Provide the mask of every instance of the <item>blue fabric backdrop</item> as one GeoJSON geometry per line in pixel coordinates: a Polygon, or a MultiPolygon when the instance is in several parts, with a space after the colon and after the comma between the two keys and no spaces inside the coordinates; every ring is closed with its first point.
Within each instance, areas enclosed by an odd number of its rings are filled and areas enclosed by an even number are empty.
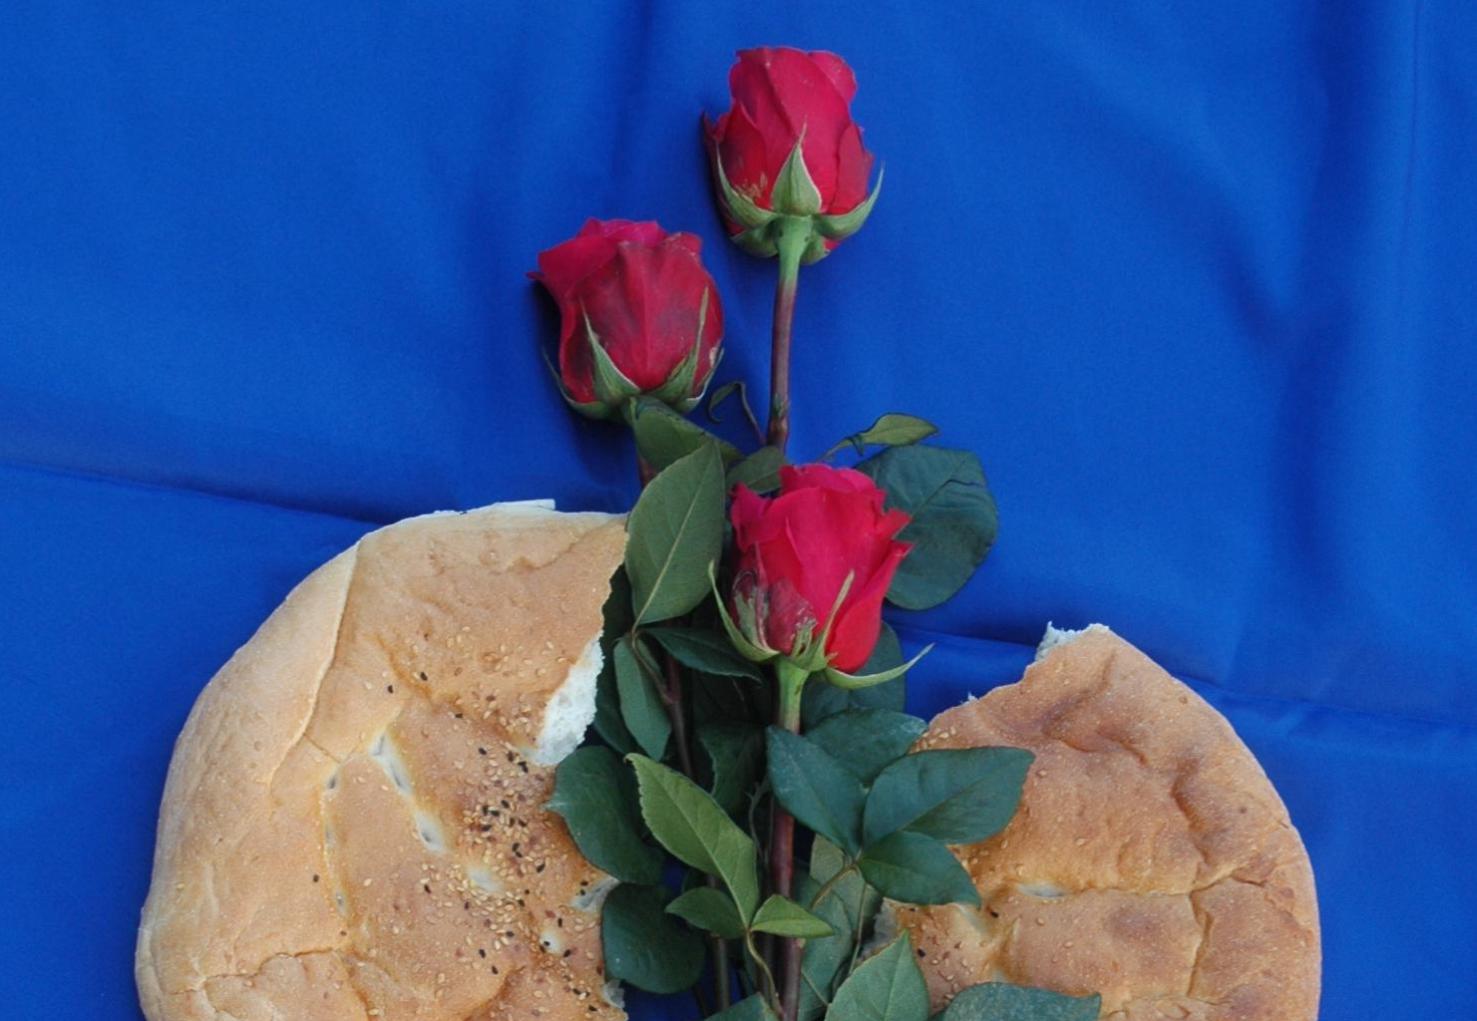
{"type": "Polygon", "coordinates": [[[960,597],[941,610],[894,619],[906,643],[941,642],[914,677],[914,709],[925,713],[1017,676],[1045,622],[1107,621],[1227,713],[1282,791],[1316,865],[1325,930],[1325,1019],[1477,1017],[1477,894],[1469,853],[1477,831],[1477,678],[1469,655],[1477,608],[1477,415],[1474,411],[1477,237],[1477,15],[1471,5],[1413,0],[938,5],[590,3],[90,4],[9,2],[0,24],[0,661],[6,736],[0,747],[0,998],[12,1017],[138,1021],[130,961],[169,746],[201,685],[301,576],[372,526],[416,512],[551,495],[568,508],[625,509],[635,490],[624,438],[566,413],[539,359],[553,319],[523,272],[589,215],[652,218],[702,235],[727,308],[729,354],[720,377],[763,380],[771,270],[721,240],[698,146],[697,114],[723,108],[732,50],[767,41],[835,49],[852,61],[862,85],[855,109],[888,172],[883,199],[865,231],[803,277],[797,322],[795,452],[814,454],[884,410],[918,410],[984,458],[1003,512],[998,550],[960,597]]]}

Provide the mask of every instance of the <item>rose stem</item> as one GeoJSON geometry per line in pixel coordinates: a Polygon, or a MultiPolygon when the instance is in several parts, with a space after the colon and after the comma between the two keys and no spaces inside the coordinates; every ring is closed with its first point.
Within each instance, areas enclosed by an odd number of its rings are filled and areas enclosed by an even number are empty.
{"type": "Polygon", "coordinates": [[[643,457],[638,452],[637,457],[638,471],[641,489],[644,490],[647,485],[653,480],[658,473],[656,469],[643,457]]]}
{"type": "MultiPolygon", "coordinates": [[[[662,690],[662,700],[670,719],[680,767],[684,775],[696,780],[689,744],[683,704],[683,691],[680,667],[670,654],[663,653],[665,680],[662,690]]],[[[721,936],[713,936],[711,940],[715,988],[720,1011],[731,1006],[731,996],[728,953],[726,943],[721,936]]],[[[638,469],[642,490],[659,473],[638,453],[638,469]]],[[[716,880],[708,876],[708,885],[716,887],[716,880]]],[[[700,1001],[700,1012],[707,1015],[707,1011],[700,1001]]]]}
{"type": "MultiPolygon", "coordinates": [[[[775,800],[772,805],[770,868],[773,892],[788,898],[792,895],[794,863],[793,851],[794,835],[794,818],[775,800]]],[[[808,672],[781,658],[777,669],[778,697],[776,725],[793,733],[799,733],[801,726],[801,699],[808,672]]],[[[780,938],[781,1021],[794,1021],[797,1015],[801,970],[801,944],[796,938],[780,938]]]]}
{"type": "Polygon", "coordinates": [[[783,454],[786,448],[789,432],[790,392],[790,362],[792,327],[801,257],[809,240],[810,226],[805,218],[787,216],[780,220],[777,244],[779,271],[773,311],[770,414],[768,425],[768,441],[783,454]]]}

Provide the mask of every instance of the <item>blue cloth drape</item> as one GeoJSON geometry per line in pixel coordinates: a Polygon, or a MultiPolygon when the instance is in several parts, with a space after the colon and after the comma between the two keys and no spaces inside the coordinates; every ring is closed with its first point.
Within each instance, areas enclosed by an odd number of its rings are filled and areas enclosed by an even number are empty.
{"type": "MultiPolygon", "coordinates": [[[[130,958],[169,746],[201,685],[300,577],[372,526],[415,512],[550,495],[569,508],[624,509],[636,490],[624,437],[576,419],[561,406],[540,359],[553,317],[523,272],[589,215],[651,218],[701,234],[727,309],[729,355],[718,375],[763,383],[772,269],[725,244],[711,205],[696,119],[726,106],[726,73],[735,47],[776,41],[840,51],[858,71],[857,115],[888,176],[878,210],[861,234],[803,275],[796,322],[794,451],[813,455],[888,409],[922,413],[983,457],[1003,512],[998,550],[958,599],[934,612],[894,617],[906,645],[941,643],[913,677],[913,708],[926,713],[1017,676],[1044,624],[1109,623],[1225,711],[1264,763],[1306,839],[1320,883],[1327,1019],[1477,1017],[1477,890],[1467,860],[1477,833],[1477,680],[1468,649],[1477,623],[1477,350],[1477,69],[1472,5],[1414,0],[982,4],[377,4],[20,3],[0,12],[0,665],[7,738],[1,744],[0,996],[15,1017],[137,1021],[130,958]]],[[[637,1018],[686,1017],[685,1007],[639,1002],[637,1018]]]]}

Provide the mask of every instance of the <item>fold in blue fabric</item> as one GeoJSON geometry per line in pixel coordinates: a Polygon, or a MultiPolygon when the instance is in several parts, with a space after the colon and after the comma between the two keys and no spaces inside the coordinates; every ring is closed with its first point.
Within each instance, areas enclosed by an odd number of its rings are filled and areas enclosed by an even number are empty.
{"type": "MultiPolygon", "coordinates": [[[[168,751],[199,688],[300,577],[374,525],[428,510],[553,495],[565,508],[625,509],[637,490],[624,437],[568,414],[543,368],[553,314],[522,274],[588,216],[648,218],[699,234],[725,304],[728,351],[717,380],[749,379],[762,406],[773,268],[728,246],[712,210],[696,118],[723,108],[733,49],[773,41],[840,51],[858,72],[856,114],[888,178],[867,228],[803,275],[796,324],[794,454],[812,457],[887,410],[923,414],[983,458],[1002,510],[999,547],[957,599],[933,612],[894,615],[905,645],[939,644],[912,677],[912,709],[925,714],[1017,677],[1045,623],[1108,622],[1226,713],[1283,793],[1317,870],[1326,958],[1323,1018],[1477,1017],[1477,890],[1465,862],[1477,832],[1477,674],[1469,652],[1477,606],[1477,291],[1477,65],[1469,60],[1477,9],[1422,1],[868,6],[820,3],[521,5],[92,4],[63,0],[6,7],[0,38],[0,624],[8,739],[0,746],[0,830],[10,857],[0,877],[0,997],[16,1016],[138,1021],[129,962],[168,751]]],[[[634,998],[637,1020],[690,1017],[689,1004],[634,998]]]]}

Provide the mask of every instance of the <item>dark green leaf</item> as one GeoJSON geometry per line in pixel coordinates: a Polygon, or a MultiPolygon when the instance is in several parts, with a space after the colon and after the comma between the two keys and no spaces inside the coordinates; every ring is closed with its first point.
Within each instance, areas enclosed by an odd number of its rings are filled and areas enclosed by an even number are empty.
{"type": "Polygon", "coordinates": [[[655,627],[644,630],[644,634],[658,642],[677,660],[685,666],[711,674],[745,678],[756,681],[762,680],[762,674],[755,664],[739,655],[725,636],[721,632],[671,627],[655,627]]]}
{"type": "Polygon", "coordinates": [[[720,890],[707,886],[698,886],[680,895],[667,906],[667,911],[680,917],[697,927],[729,939],[737,939],[743,935],[744,925],[731,896],[720,890]]]}
{"type": "MultiPolygon", "coordinates": [[[[830,894],[814,908],[818,914],[823,914],[826,904],[838,903],[843,911],[844,927],[864,934],[880,904],[880,895],[866,884],[858,872],[854,869],[834,883],[830,894]]],[[[811,878],[820,886],[830,881],[846,868],[848,859],[841,849],[823,837],[817,837],[813,841],[809,866],[811,878]]]]}
{"type": "Polygon", "coordinates": [[[973,843],[990,837],[1008,824],[1016,809],[1026,774],[1034,756],[1028,750],[1009,748],[931,749],[906,756],[885,768],[873,785],[866,804],[864,831],[867,845],[902,828],[952,844],[973,843]]]}
{"type": "Polygon", "coordinates": [[[866,795],[860,780],[820,747],[799,736],[772,725],[766,732],[769,779],[776,798],[799,822],[847,850],[855,852],[859,846],[861,815],[866,795]]]}
{"type": "Polygon", "coordinates": [[[609,749],[590,745],[571,754],[557,766],[554,793],[546,807],[562,817],[582,854],[599,868],[624,882],[651,885],[660,881],[662,857],[658,849],[645,842],[633,774],[609,749]]]}
{"type": "Polygon", "coordinates": [[[706,873],[718,876],[725,882],[746,921],[751,919],[759,904],[759,885],[753,840],[737,826],[711,795],[677,772],[647,758],[633,754],[630,759],[636,771],[643,818],[655,838],[679,860],[706,873]]]}
{"type": "Polygon", "coordinates": [[[942,1021],[1097,1021],[1102,1000],[1098,995],[1073,997],[1043,989],[1016,986],[1004,983],[991,982],[967,988],[956,995],[942,1015],[942,1021]]]}
{"type": "Polygon", "coordinates": [[[637,749],[637,745],[622,719],[613,655],[605,661],[597,683],[595,727],[601,738],[621,756],[637,749]]]}
{"type": "Polygon", "coordinates": [[[906,933],[862,963],[842,984],[826,1015],[827,1021],[928,1021],[929,998],[923,977],[918,967],[910,938],[906,933]]]}
{"type": "Polygon", "coordinates": [[[762,996],[756,993],[718,1014],[710,1015],[707,1021],[776,1021],[775,1015],[762,996]]]}
{"type": "Polygon", "coordinates": [[[634,405],[632,427],[639,454],[651,467],[661,470],[700,448],[704,443],[710,441],[717,444],[723,461],[738,461],[743,455],[737,448],[715,436],[675,411],[662,401],[643,396],[634,405]]]}
{"type": "Polygon", "coordinates": [[[901,446],[913,444],[936,434],[939,428],[925,420],[911,415],[896,413],[888,413],[881,416],[867,429],[847,437],[836,449],[849,442],[859,453],[868,445],[901,446]]]}
{"type": "MultiPolygon", "coordinates": [[[[803,717],[805,728],[810,729],[826,718],[849,708],[874,708],[901,711],[904,707],[906,690],[904,676],[873,687],[849,691],[821,682],[807,684],[803,695],[803,717]]],[[[902,664],[904,660],[896,634],[887,623],[883,622],[877,643],[867,662],[861,669],[861,673],[874,673],[902,664]]]]}
{"type": "Polygon", "coordinates": [[[638,625],[666,619],[688,612],[706,598],[710,590],[709,568],[719,555],[723,536],[725,488],[721,457],[716,444],[707,442],[660,473],[643,491],[628,520],[628,538],[625,562],[632,586],[635,621],[638,625]]]}
{"type": "Polygon", "coordinates": [[[915,545],[899,567],[887,596],[890,602],[908,609],[925,609],[940,604],[959,590],[983,561],[994,543],[998,525],[996,506],[977,457],[973,453],[929,446],[892,447],[856,466],[888,493],[889,505],[907,511],[914,519],[899,537],[915,545]]]}
{"type": "Polygon", "coordinates": [[[891,899],[916,904],[966,903],[979,906],[980,898],[968,873],[945,845],[930,837],[901,830],[868,847],[860,861],[861,871],[867,882],[891,899]]]}
{"type": "MultiPolygon", "coordinates": [[[[658,761],[663,757],[671,731],[671,723],[655,681],[651,675],[649,658],[643,663],[629,635],[617,641],[614,651],[614,664],[622,721],[644,752],[658,761]]],[[[640,655],[646,655],[644,648],[640,655]]]]}
{"type": "Polygon", "coordinates": [[[606,970],[610,976],[652,993],[671,994],[685,990],[695,984],[700,976],[704,959],[703,941],[695,938],[666,913],[667,891],[660,887],[623,884],[614,889],[606,899],[602,911],[602,943],[606,970]]]}
{"type": "MultiPolygon", "coordinates": [[[[814,906],[815,913],[833,927],[836,933],[833,937],[808,941],[804,947],[799,1015],[800,1021],[810,1021],[819,1016],[830,999],[843,966],[849,962],[855,942],[863,938],[880,903],[880,896],[865,883],[859,874],[854,871],[835,882],[826,897],[814,906]]],[[[816,837],[812,845],[809,877],[802,877],[801,891],[806,903],[810,903],[823,885],[830,881],[845,867],[846,859],[840,849],[822,837],[816,837]]]]}
{"type": "Polygon", "coordinates": [[[630,585],[623,568],[617,570],[611,581],[611,590],[604,607],[604,626],[600,640],[603,656],[602,668],[597,683],[596,712],[594,724],[598,734],[621,756],[636,750],[637,745],[622,720],[615,672],[614,645],[631,629],[630,585]]]}
{"type": "Polygon", "coordinates": [[[749,793],[760,777],[764,764],[764,731],[759,727],[741,724],[713,724],[699,728],[698,739],[709,759],[713,778],[712,793],[716,801],[731,815],[739,815],[747,809],[749,793]]]}
{"type": "Polygon", "coordinates": [[[726,485],[731,489],[738,484],[743,484],[756,493],[768,493],[778,489],[780,484],[779,471],[784,463],[784,456],[776,447],[764,446],[729,469],[726,485]]]}
{"type": "Polygon", "coordinates": [[[805,738],[818,745],[864,782],[870,783],[884,767],[907,752],[927,728],[925,721],[913,716],[884,709],[850,709],[826,718],[807,733],[805,738]]]}
{"type": "Polygon", "coordinates": [[[753,918],[752,928],[756,931],[787,937],[813,939],[832,936],[834,930],[830,924],[787,898],[774,894],[765,900],[753,918]]]}
{"type": "Polygon", "coordinates": [[[768,694],[746,680],[720,676],[696,673],[687,688],[692,707],[694,719],[699,726],[720,723],[767,719],[769,715],[767,704],[763,713],[757,712],[757,701],[753,696],[768,694]]]}

